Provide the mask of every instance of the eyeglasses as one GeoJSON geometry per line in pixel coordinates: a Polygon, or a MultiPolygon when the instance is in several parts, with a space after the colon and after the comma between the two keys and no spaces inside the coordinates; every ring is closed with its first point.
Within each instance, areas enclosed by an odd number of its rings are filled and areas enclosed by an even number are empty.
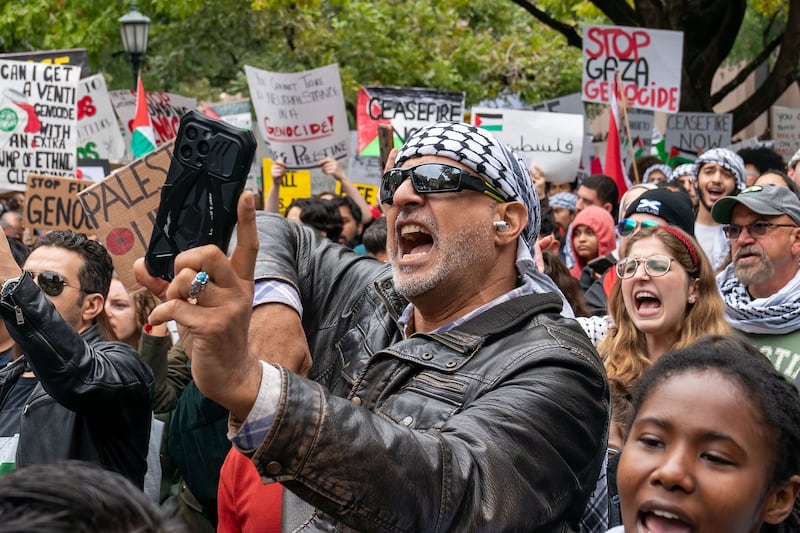
{"type": "Polygon", "coordinates": [[[391,169],[384,174],[381,181],[380,197],[382,203],[389,205],[393,204],[393,197],[396,191],[406,178],[410,177],[415,191],[420,194],[426,194],[452,192],[457,192],[467,189],[483,193],[499,202],[507,202],[511,199],[505,194],[482,179],[460,168],[445,164],[427,163],[406,169],[397,168],[391,169]]]}
{"type": "Polygon", "coordinates": [[[661,225],[659,222],[649,220],[638,222],[635,220],[627,218],[622,218],[618,224],[617,229],[621,236],[627,236],[633,233],[639,225],[642,229],[654,227],[661,225]]]}
{"type": "Polygon", "coordinates": [[[53,297],[59,296],[63,291],[65,287],[69,287],[74,288],[82,292],[85,292],[79,287],[77,287],[67,284],[64,278],[61,274],[54,272],[47,271],[36,274],[35,276],[31,271],[31,275],[37,280],[37,284],[46,295],[53,297]]]}
{"type": "Polygon", "coordinates": [[[644,259],[640,258],[628,257],[624,258],[617,262],[616,267],[617,276],[621,279],[625,279],[633,277],[637,271],[640,263],[644,263],[644,270],[647,275],[651,277],[659,277],[663,276],[670,270],[673,258],[663,255],[653,255],[644,259]]]}
{"type": "Polygon", "coordinates": [[[747,229],[748,233],[752,238],[765,236],[768,230],[778,227],[790,227],[794,228],[798,226],[790,224],[779,224],[766,222],[760,221],[762,222],[756,222],[746,225],[731,224],[725,225],[722,228],[725,235],[728,239],[735,240],[739,238],[743,229],[747,229]]]}

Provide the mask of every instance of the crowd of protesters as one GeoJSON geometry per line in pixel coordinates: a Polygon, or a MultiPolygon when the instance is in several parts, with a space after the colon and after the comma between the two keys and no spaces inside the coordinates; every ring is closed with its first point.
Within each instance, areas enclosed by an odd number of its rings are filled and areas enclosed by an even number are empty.
{"type": "Polygon", "coordinates": [[[237,238],[229,255],[211,246],[187,251],[177,259],[172,283],[150,276],[140,262],[135,269],[141,288],[130,293],[114,273],[110,254],[95,240],[63,230],[36,235],[23,227],[24,194],[13,194],[2,203],[0,221],[7,238],[0,245],[0,464],[8,474],[0,478],[0,533],[40,522],[53,530],[233,531],[800,531],[800,302],[800,150],[786,163],[771,149],[709,149],[693,163],[672,167],[652,155],[637,161],[642,181],[623,189],[602,173],[569,183],[550,182],[540,167],[526,164],[485,130],[458,122],[424,126],[393,152],[380,184],[380,205],[369,205],[335,158],[319,161],[319,169],[338,183],[339,191],[296,199],[281,211],[280,190],[287,168],[275,160],[264,211],[256,212],[250,192],[240,198],[237,238]]]}

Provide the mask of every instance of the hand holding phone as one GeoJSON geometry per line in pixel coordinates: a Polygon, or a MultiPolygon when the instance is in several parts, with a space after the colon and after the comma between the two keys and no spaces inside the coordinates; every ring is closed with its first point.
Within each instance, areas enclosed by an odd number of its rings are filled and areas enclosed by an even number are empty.
{"type": "Polygon", "coordinates": [[[241,129],[193,110],[181,117],[172,159],[162,191],[152,235],[145,258],[146,269],[153,275],[170,281],[174,275],[174,259],[181,251],[208,244],[215,244],[226,252],[236,222],[237,202],[244,187],[256,148],[256,142],[252,132],[241,129]]]}

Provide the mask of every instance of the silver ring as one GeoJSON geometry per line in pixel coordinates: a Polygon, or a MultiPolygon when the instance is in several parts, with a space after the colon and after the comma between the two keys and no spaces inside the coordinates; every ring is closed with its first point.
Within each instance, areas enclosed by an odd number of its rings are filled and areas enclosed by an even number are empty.
{"type": "Polygon", "coordinates": [[[209,279],[209,275],[203,271],[199,271],[196,275],[192,281],[188,296],[191,298],[196,299],[199,295],[205,288],[207,284],[209,279]]]}

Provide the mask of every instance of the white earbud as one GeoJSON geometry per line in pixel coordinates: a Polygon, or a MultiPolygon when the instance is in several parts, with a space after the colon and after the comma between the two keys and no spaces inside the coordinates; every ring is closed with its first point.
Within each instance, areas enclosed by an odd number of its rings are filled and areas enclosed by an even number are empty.
{"type": "Polygon", "coordinates": [[[508,231],[509,229],[509,224],[505,221],[494,221],[493,224],[494,229],[499,232],[504,231],[508,231]]]}

